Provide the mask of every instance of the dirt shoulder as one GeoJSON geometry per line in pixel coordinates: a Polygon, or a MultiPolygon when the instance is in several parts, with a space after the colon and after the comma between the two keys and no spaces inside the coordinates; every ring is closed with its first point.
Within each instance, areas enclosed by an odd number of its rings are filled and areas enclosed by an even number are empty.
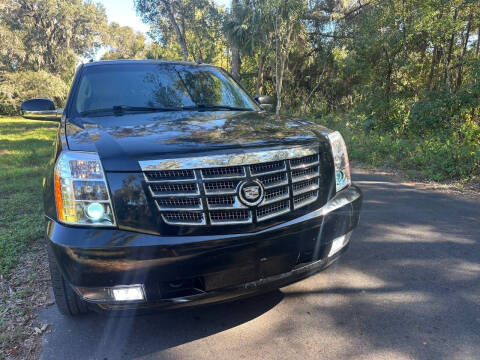
{"type": "Polygon", "coordinates": [[[48,288],[50,280],[48,269],[46,248],[43,239],[35,241],[14,269],[10,271],[8,276],[0,277],[0,333],[0,359],[10,360],[23,359],[37,359],[41,350],[41,337],[44,332],[49,331],[49,325],[38,323],[37,316],[39,308],[52,304],[48,292],[48,288]]]}
{"type": "Polygon", "coordinates": [[[351,165],[357,173],[385,175],[402,184],[413,186],[419,189],[430,190],[457,195],[458,196],[471,199],[478,199],[480,202],[480,179],[466,183],[462,183],[457,181],[445,182],[438,182],[421,180],[421,179],[412,178],[406,174],[405,171],[387,168],[370,168],[356,162],[352,162],[351,165]]]}

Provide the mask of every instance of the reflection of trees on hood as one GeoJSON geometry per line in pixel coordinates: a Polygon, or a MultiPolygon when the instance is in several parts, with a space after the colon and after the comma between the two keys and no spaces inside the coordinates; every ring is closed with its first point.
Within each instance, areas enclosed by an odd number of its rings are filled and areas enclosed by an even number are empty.
{"type": "Polygon", "coordinates": [[[320,130],[324,128],[305,122],[300,124],[297,120],[252,112],[212,112],[198,113],[190,117],[182,117],[182,112],[174,112],[170,114],[159,114],[144,120],[137,117],[131,120],[115,123],[116,118],[112,118],[100,125],[85,125],[86,131],[74,125],[67,125],[69,134],[74,133],[73,137],[75,141],[88,142],[94,142],[92,134],[98,138],[103,132],[117,139],[126,138],[147,137],[152,136],[154,142],[162,142],[166,144],[217,144],[262,142],[270,140],[294,138],[309,136],[311,130],[316,128],[320,130]]]}
{"type": "Polygon", "coordinates": [[[299,128],[296,123],[286,118],[276,118],[272,116],[264,116],[254,113],[249,113],[226,118],[220,121],[212,121],[193,124],[189,123],[183,130],[188,130],[181,136],[170,140],[169,143],[177,143],[194,141],[196,143],[241,143],[262,142],[277,139],[300,137],[306,135],[306,127],[299,128]],[[214,123],[214,126],[206,126],[209,122],[214,123]]]}

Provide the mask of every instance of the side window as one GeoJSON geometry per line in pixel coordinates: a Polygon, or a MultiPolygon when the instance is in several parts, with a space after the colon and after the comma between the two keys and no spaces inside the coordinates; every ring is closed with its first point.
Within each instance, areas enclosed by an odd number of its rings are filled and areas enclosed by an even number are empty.
{"type": "Polygon", "coordinates": [[[90,82],[85,76],[83,76],[80,81],[75,104],[76,110],[78,112],[84,111],[86,108],[86,103],[88,99],[92,96],[92,91],[91,87],[90,82]]]}

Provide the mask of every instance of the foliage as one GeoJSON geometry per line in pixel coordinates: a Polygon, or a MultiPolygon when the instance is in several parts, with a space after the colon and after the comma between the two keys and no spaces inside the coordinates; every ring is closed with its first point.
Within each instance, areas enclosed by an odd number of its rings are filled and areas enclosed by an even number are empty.
{"type": "Polygon", "coordinates": [[[360,127],[356,126],[359,122],[353,113],[337,113],[315,119],[316,121],[341,131],[348,146],[350,158],[372,166],[380,166],[385,165],[393,168],[402,169],[421,178],[439,181],[455,179],[467,181],[472,178],[480,176],[480,127],[476,123],[469,121],[462,125],[458,131],[452,131],[441,133],[432,133],[427,136],[390,134],[379,131],[366,131],[360,127]]]}
{"type": "MultiPolygon", "coordinates": [[[[117,24],[107,25],[104,8],[89,1],[77,0],[16,0],[0,3],[0,103],[0,112],[14,112],[21,100],[32,95],[55,97],[59,106],[66,95],[66,85],[71,81],[76,61],[92,55],[100,46],[106,47],[105,59],[130,58],[179,59],[212,63],[229,69],[251,93],[257,96],[270,93],[277,100],[277,112],[317,117],[335,118],[338,114],[349,119],[344,129],[355,129],[355,136],[366,138],[353,144],[365,149],[362,144],[372,145],[371,156],[361,156],[373,163],[386,160],[399,149],[407,151],[412,159],[404,160],[398,158],[401,167],[422,166],[422,171],[432,177],[464,177],[476,171],[476,130],[480,123],[480,7],[477,0],[397,0],[383,1],[337,0],[233,0],[229,11],[217,6],[213,0],[133,0],[138,13],[149,26],[152,43],[146,42],[144,36],[117,24]],[[41,70],[53,75],[32,73],[41,70]],[[429,156],[433,159],[429,166],[425,160],[429,156]],[[422,144],[417,152],[415,144],[422,144]]],[[[364,153],[353,148],[352,153],[364,153]]]]}
{"type": "Polygon", "coordinates": [[[63,106],[68,90],[68,86],[74,74],[75,66],[81,57],[91,57],[104,42],[106,27],[106,16],[103,7],[83,0],[15,0],[0,2],[0,41],[2,45],[0,52],[0,114],[18,114],[21,101],[38,96],[52,98],[58,106],[63,106]]]}
{"type": "Polygon", "coordinates": [[[60,75],[67,81],[72,77],[76,61],[80,56],[89,57],[103,44],[102,38],[106,24],[106,17],[104,8],[93,3],[80,0],[16,0],[7,2],[0,14],[0,23],[10,31],[10,37],[14,36],[28,51],[23,51],[13,58],[3,58],[4,66],[19,70],[43,70],[60,75]]]}
{"type": "Polygon", "coordinates": [[[172,59],[180,59],[194,61],[200,60],[204,62],[217,64],[222,63],[223,58],[226,58],[224,37],[221,32],[223,17],[223,11],[210,0],[135,0],[137,10],[151,27],[151,35],[155,41],[163,46],[165,57],[172,59]]]}
{"type": "Polygon", "coordinates": [[[0,113],[7,114],[15,114],[19,113],[20,104],[25,100],[38,97],[47,97],[53,99],[55,103],[58,107],[63,107],[68,91],[68,85],[58,76],[53,75],[45,71],[41,70],[39,71],[20,71],[9,73],[5,73],[0,82],[0,113]]]}
{"type": "Polygon", "coordinates": [[[127,26],[121,26],[116,23],[112,23],[109,25],[105,36],[107,45],[109,43],[109,51],[105,53],[101,58],[105,60],[120,59],[141,59],[146,57],[148,49],[145,41],[145,37],[143,34],[133,31],[133,29],[127,26]]]}
{"type": "Polygon", "coordinates": [[[41,189],[45,166],[51,154],[52,143],[57,129],[57,123],[41,121],[31,121],[19,118],[5,117],[0,117],[0,196],[2,200],[0,204],[0,274],[4,275],[9,269],[16,265],[25,250],[32,242],[41,238],[44,230],[43,209],[43,202],[41,189]]]}

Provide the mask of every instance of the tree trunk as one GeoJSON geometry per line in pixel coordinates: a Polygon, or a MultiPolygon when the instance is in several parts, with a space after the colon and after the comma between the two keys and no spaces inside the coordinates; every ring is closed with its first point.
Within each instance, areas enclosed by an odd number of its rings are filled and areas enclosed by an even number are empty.
{"type": "Polygon", "coordinates": [[[237,80],[240,80],[240,75],[241,63],[240,52],[238,48],[236,47],[232,47],[231,50],[232,55],[231,62],[231,73],[233,77],[237,80]]]}
{"type": "Polygon", "coordinates": [[[256,91],[256,95],[257,97],[263,95],[263,91],[264,71],[264,55],[260,54],[258,62],[258,71],[257,78],[256,91]]]}
{"type": "MultiPolygon", "coordinates": [[[[237,80],[240,80],[241,62],[240,51],[238,47],[232,45],[231,50],[232,55],[231,64],[231,73],[233,77],[237,80]]],[[[236,17],[236,8],[239,4],[239,0],[232,0],[232,15],[235,19],[236,17]]]]}
{"type": "Polygon", "coordinates": [[[325,72],[326,68],[326,62],[325,60],[322,71],[315,86],[310,92],[306,99],[302,102],[302,114],[305,115],[306,113],[306,108],[311,98],[315,93],[320,86],[322,82],[323,76],[325,72]]]}
{"type": "Polygon", "coordinates": [[[469,18],[467,25],[466,32],[464,40],[462,52],[460,60],[460,65],[458,70],[458,74],[456,82],[456,89],[457,91],[460,87],[462,83],[463,77],[463,65],[464,59],[467,49],[467,47],[470,35],[472,18],[474,16],[470,15],[469,18]]]}
{"type": "Polygon", "coordinates": [[[284,71],[287,58],[287,55],[281,52],[280,57],[280,67],[278,73],[278,77],[276,76],[277,99],[276,114],[277,115],[281,114],[280,113],[281,108],[282,104],[282,93],[283,83],[284,71]]]}
{"type": "MultiPolygon", "coordinates": [[[[452,32],[449,43],[448,53],[447,60],[447,64],[449,65],[451,61],[452,53],[455,37],[455,32],[452,32]]],[[[457,19],[458,13],[458,9],[455,9],[454,14],[454,23],[457,19]]]]}
{"type": "MultiPolygon", "coordinates": [[[[436,81],[434,84],[434,80],[435,70],[437,65],[440,61],[441,51],[438,46],[439,45],[435,45],[433,50],[431,66],[427,84],[427,90],[431,90],[436,88],[436,81]]],[[[440,22],[443,16],[443,9],[441,9],[439,14],[436,19],[440,22]]]]}
{"type": "Polygon", "coordinates": [[[476,55],[477,59],[479,57],[480,43],[480,26],[478,29],[477,41],[476,48],[476,55]]]}
{"type": "MultiPolygon", "coordinates": [[[[450,64],[455,40],[455,33],[453,30],[449,41],[448,50],[447,54],[444,53],[444,67],[445,79],[450,91],[451,84],[453,79],[450,78],[449,69],[450,64]]],[[[456,8],[455,7],[453,19],[455,23],[456,19],[457,21],[458,13],[458,9],[456,8]]]]}
{"type": "Polygon", "coordinates": [[[277,100],[276,109],[276,114],[279,115],[282,103],[281,102],[281,94],[283,79],[283,74],[281,71],[281,49],[280,38],[279,40],[280,35],[278,25],[278,19],[275,15],[274,25],[275,39],[275,88],[277,100]]]}
{"type": "Polygon", "coordinates": [[[169,0],[162,0],[163,3],[166,10],[168,14],[169,19],[171,23],[174,28],[177,38],[177,40],[179,43],[182,49],[183,55],[185,61],[188,61],[188,54],[185,37],[184,33],[181,31],[175,18],[171,4],[169,0]]]}
{"type": "Polygon", "coordinates": [[[432,57],[431,65],[428,79],[427,84],[427,90],[432,90],[433,78],[435,72],[435,68],[437,64],[438,60],[438,52],[439,54],[438,47],[436,46],[434,46],[432,57]]]}

